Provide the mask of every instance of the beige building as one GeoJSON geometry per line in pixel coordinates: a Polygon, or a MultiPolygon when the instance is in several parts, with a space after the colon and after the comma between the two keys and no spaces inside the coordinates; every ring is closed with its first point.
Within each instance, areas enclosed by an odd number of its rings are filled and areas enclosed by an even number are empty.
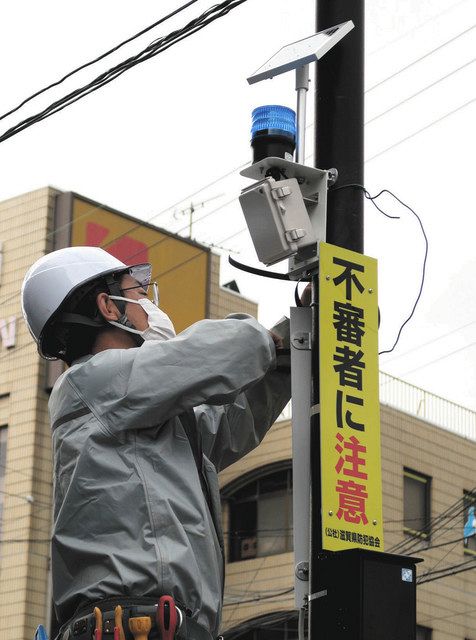
{"type": "MultiPolygon", "coordinates": [[[[219,258],[202,245],[180,238],[77,195],[46,188],[0,203],[0,639],[31,640],[37,624],[48,622],[50,615],[50,594],[48,578],[52,488],[50,433],[47,411],[48,394],[59,367],[40,360],[21,316],[19,289],[24,273],[31,263],[47,251],[71,244],[101,244],[120,258],[137,262],[149,257],[160,285],[162,303],[180,328],[203,317],[219,318],[234,310],[256,314],[256,305],[232,290],[219,287],[219,258]]],[[[463,540],[463,529],[476,485],[476,415],[409,385],[381,375],[382,454],[385,549],[422,557],[426,561],[418,567],[421,583],[418,588],[418,640],[476,640],[476,567],[476,539],[463,540]]],[[[227,570],[223,627],[231,638],[246,640],[290,640],[296,637],[293,590],[291,436],[289,416],[282,416],[259,448],[221,474],[228,565],[227,570]]]]}
{"type": "MultiPolygon", "coordinates": [[[[417,612],[417,640],[476,640],[476,538],[464,541],[463,530],[470,506],[476,502],[476,414],[387,375],[381,373],[381,429],[384,531],[386,551],[423,558],[424,562],[418,565],[417,612]]],[[[294,569],[291,537],[291,424],[285,418],[274,426],[260,447],[221,474],[221,485],[224,498],[224,527],[228,534],[228,558],[223,626],[226,638],[245,640],[297,639],[293,592],[294,569]],[[244,513],[244,524],[237,525],[244,513]]]]}

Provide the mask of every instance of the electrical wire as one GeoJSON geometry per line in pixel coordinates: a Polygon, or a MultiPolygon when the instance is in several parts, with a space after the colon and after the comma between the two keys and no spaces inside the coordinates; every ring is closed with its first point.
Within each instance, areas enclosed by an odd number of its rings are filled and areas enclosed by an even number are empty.
{"type": "MultiPolygon", "coordinates": [[[[110,246],[131,233],[145,224],[149,224],[158,217],[166,213],[183,202],[193,197],[201,192],[249,165],[249,162],[238,166],[209,183],[163,210],[143,220],[139,220],[130,227],[101,246],[101,248],[106,249],[110,246]]],[[[61,226],[46,234],[45,239],[51,238],[71,227],[82,219],[92,215],[98,211],[109,209],[104,205],[98,205],[61,226]]],[[[20,293],[16,293],[0,302],[0,307],[17,298],[20,293]]],[[[22,244],[22,250],[29,246],[38,245],[36,240],[28,245],[22,244]]],[[[168,232],[176,235],[188,227],[188,225],[175,232],[171,231],[168,232]]],[[[219,208],[222,208],[230,203],[226,203],[219,208]]],[[[219,210],[215,208],[214,213],[219,210]]]]}
{"type": "Polygon", "coordinates": [[[404,357],[413,352],[434,343],[464,329],[476,324],[476,320],[460,326],[450,331],[440,335],[433,339],[418,345],[400,354],[396,355],[391,358],[386,360],[385,365],[398,359],[404,357]]]}
{"type": "Polygon", "coordinates": [[[39,90],[23,100],[15,107],[0,115],[0,121],[17,111],[26,104],[35,98],[49,90],[61,84],[66,80],[82,70],[100,61],[134,40],[148,32],[157,26],[163,23],[197,2],[199,0],[190,0],[190,1],[171,12],[127,39],[92,60],[87,62],[76,68],[58,80],[39,90]]]}
{"type": "MultiPolygon", "coordinates": [[[[6,471],[19,474],[30,480],[32,479],[32,475],[16,469],[8,467],[7,466],[6,464],[0,463],[0,468],[2,468],[6,471]]],[[[6,427],[1,427],[4,428],[8,428],[6,427]]]]}
{"type": "Polygon", "coordinates": [[[445,569],[422,575],[421,577],[417,579],[417,584],[422,584],[453,575],[470,570],[476,568],[476,558],[456,565],[454,565],[445,569]],[[437,574],[443,574],[441,575],[435,575],[437,574]]]}
{"type": "Polygon", "coordinates": [[[279,591],[273,594],[264,595],[262,596],[258,594],[254,597],[240,600],[237,602],[224,603],[223,607],[232,606],[237,606],[241,604],[256,602],[262,602],[260,601],[271,599],[294,592],[294,586],[286,589],[279,591]]]}
{"type": "Polygon", "coordinates": [[[247,1],[245,0],[225,0],[220,4],[214,5],[199,16],[191,21],[184,27],[156,40],[137,54],[116,65],[107,71],[102,73],[89,83],[69,93],[51,104],[43,110],[23,120],[0,135],[0,143],[17,134],[27,128],[51,116],[113,81],[121,75],[135,66],[152,58],[199,31],[218,19],[225,16],[233,9],[247,1]]]}
{"type": "MultiPolygon", "coordinates": [[[[106,248],[126,235],[130,233],[139,227],[145,222],[150,222],[161,215],[168,212],[172,208],[213,185],[232,174],[250,164],[247,162],[240,165],[226,174],[216,179],[207,185],[204,186],[197,191],[182,199],[170,207],[163,210],[149,218],[143,221],[140,221],[124,232],[107,242],[102,248],[106,248]]],[[[47,234],[46,237],[51,237],[63,230],[71,226],[79,219],[92,214],[94,210],[90,210],[82,215],[74,221],[71,221],[47,234]]],[[[197,222],[206,217],[215,213],[235,200],[236,198],[210,212],[201,218],[197,222]]],[[[0,306],[8,302],[16,297],[16,294],[0,302],[0,306]]],[[[230,237],[234,237],[247,230],[244,227],[243,229],[234,234],[230,237]]],[[[439,120],[426,126],[423,130],[437,123],[439,120]]],[[[95,210],[101,209],[103,205],[99,205],[95,210]]],[[[420,132],[416,132],[409,137],[412,137],[420,132]]],[[[307,128],[314,126],[312,123],[307,128]]],[[[452,112],[445,116],[451,115],[452,112]]],[[[394,146],[396,145],[388,148],[388,150],[394,146]]],[[[400,144],[401,141],[397,143],[400,144]]]]}
{"type": "Polygon", "coordinates": [[[49,508],[51,505],[45,503],[41,501],[37,501],[33,496],[29,497],[19,494],[11,493],[4,490],[0,490],[0,493],[9,497],[17,498],[23,500],[31,505],[35,505],[35,504],[49,508]]]}
{"type": "Polygon", "coordinates": [[[442,122],[442,121],[460,111],[476,101],[475,97],[456,108],[421,128],[409,135],[370,157],[365,160],[366,163],[370,162],[407,141],[438,123],[442,122]]]}
{"type": "MultiPolygon", "coordinates": [[[[464,500],[464,496],[463,496],[450,506],[443,512],[431,519],[425,524],[423,530],[432,532],[434,536],[437,525],[444,521],[445,526],[454,518],[453,514],[455,509],[459,509],[464,500]]],[[[401,541],[394,545],[389,550],[389,552],[397,553],[404,553],[401,549],[415,545],[415,539],[409,539],[405,536],[401,541]]],[[[421,544],[421,540],[417,540],[416,545],[421,544]]]]}
{"type": "Polygon", "coordinates": [[[375,116],[366,121],[365,125],[371,124],[382,117],[388,114],[394,110],[430,89],[452,76],[458,72],[466,68],[475,62],[476,58],[473,59],[460,66],[456,69],[445,75],[421,89],[397,103],[375,116]]]}
{"type": "Polygon", "coordinates": [[[22,539],[9,539],[1,540],[0,538],[0,545],[4,544],[21,543],[49,543],[51,542],[51,538],[46,538],[42,539],[36,538],[24,538],[22,539]]]}
{"type": "MultiPolygon", "coordinates": [[[[460,517],[464,512],[466,508],[465,501],[476,496],[476,487],[450,505],[444,512],[429,520],[424,529],[431,532],[433,539],[437,538],[444,527],[447,531],[446,525],[453,520],[460,517]]],[[[421,543],[421,539],[411,539],[405,538],[389,549],[389,552],[408,553],[412,552],[417,553],[425,550],[429,545],[419,549],[417,548],[421,543]]]]}
{"type": "MultiPolygon", "coordinates": [[[[234,170],[218,179],[206,186],[201,188],[201,189],[190,196],[188,196],[188,198],[191,197],[197,193],[207,188],[218,181],[240,169],[250,163],[243,163],[245,164],[241,165],[234,170]]],[[[166,209],[154,215],[150,220],[154,219],[154,218],[159,216],[168,211],[170,209],[166,209]]],[[[50,235],[52,235],[58,231],[60,230],[56,230],[47,235],[47,237],[50,235]]],[[[67,227],[71,225],[72,223],[73,222],[69,223],[65,224],[67,225],[63,225],[63,227],[67,227]]],[[[124,235],[124,234],[122,234],[117,238],[110,241],[113,242],[124,235]]],[[[314,126],[313,124],[309,124],[307,128],[314,126]]],[[[72,72],[71,71],[71,76],[74,72],[75,73],[76,70],[72,72]]],[[[47,89],[47,88],[41,91],[42,92],[47,90],[47,89]]],[[[142,34],[144,32],[140,32],[138,35],[142,34]]],[[[125,234],[130,232],[131,231],[126,231],[125,234]]],[[[134,227],[130,229],[132,230],[137,227],[134,227]]],[[[84,214],[82,215],[88,215],[88,213],[84,214]]],[[[430,51],[428,55],[432,54],[431,53],[430,51]]],[[[122,45],[118,45],[119,48],[122,45]]],[[[184,7],[187,6],[189,5],[184,5],[184,7]]],[[[380,115],[376,117],[380,117],[381,113],[380,115]]],[[[179,202],[183,202],[183,200],[182,200],[179,202]]],[[[131,37],[134,38],[135,36],[131,37]]],[[[82,67],[78,68],[81,69],[82,67]]],[[[129,42],[127,41],[126,41],[124,42],[129,42]]],[[[105,54],[103,55],[108,55],[106,54],[105,54]]],[[[112,49],[111,52],[113,51],[112,49]]]]}
{"type": "Polygon", "coordinates": [[[422,22],[403,34],[390,41],[387,42],[383,45],[369,52],[370,56],[374,55],[385,49],[425,26],[427,24],[436,20],[444,15],[453,11],[458,7],[463,4],[469,1],[467,0],[462,0],[459,2],[457,2],[441,12],[422,22]]]}
{"type": "MultiPolygon", "coordinates": [[[[258,575],[263,568],[266,561],[270,556],[268,555],[263,557],[257,568],[251,578],[245,590],[243,595],[246,596],[249,592],[258,575]]],[[[228,620],[228,624],[234,617],[237,609],[239,605],[245,603],[247,601],[243,600],[237,603],[233,603],[235,607],[230,614],[228,620]]],[[[270,551],[272,552],[275,546],[279,539],[277,536],[271,547],[270,551]]],[[[278,595],[282,595],[292,592],[295,588],[293,587],[278,595]]],[[[248,602],[253,602],[257,599],[253,598],[248,602]]],[[[279,597],[275,595],[271,597],[279,597]]],[[[261,598],[264,599],[270,599],[269,598],[261,598]]]]}
{"type": "Polygon", "coordinates": [[[443,43],[434,48],[406,65],[365,90],[365,93],[369,93],[377,88],[415,65],[425,59],[452,43],[473,30],[476,26],[476,25],[472,25],[443,43]]]}
{"type": "MultiPolygon", "coordinates": [[[[435,617],[431,617],[418,621],[422,624],[431,622],[435,623],[434,622],[464,615],[468,616],[470,614],[474,612],[476,612],[476,608],[474,609],[470,609],[466,611],[454,613],[445,616],[435,617]]],[[[464,590],[461,590],[465,593],[468,593],[464,590]]],[[[445,587],[448,588],[454,588],[452,587],[445,587]]]]}
{"type": "Polygon", "coordinates": [[[436,568],[438,566],[447,558],[450,553],[452,553],[460,541],[458,539],[453,545],[436,563],[436,564],[423,574],[421,574],[420,578],[424,578],[425,576],[432,575],[436,573],[441,571],[442,570],[437,571],[436,568]]]}
{"type": "Polygon", "coordinates": [[[375,201],[383,194],[387,193],[408,210],[417,218],[425,241],[425,249],[422,267],[422,273],[419,291],[411,311],[409,315],[400,327],[393,345],[390,349],[380,351],[379,355],[392,352],[397,345],[404,327],[410,321],[414,314],[419,301],[421,297],[425,280],[427,258],[428,254],[428,239],[425,232],[423,224],[419,216],[410,206],[406,204],[388,189],[383,189],[376,196],[371,196],[364,186],[356,183],[338,186],[330,189],[328,194],[344,189],[353,188],[362,190],[366,199],[371,201],[380,213],[391,219],[400,219],[400,216],[393,216],[388,214],[379,207],[375,201]]]}
{"type": "Polygon", "coordinates": [[[422,369],[432,365],[436,363],[460,352],[468,349],[476,345],[476,341],[475,341],[461,347],[443,355],[431,361],[419,366],[405,372],[401,375],[408,375],[422,369]]]}

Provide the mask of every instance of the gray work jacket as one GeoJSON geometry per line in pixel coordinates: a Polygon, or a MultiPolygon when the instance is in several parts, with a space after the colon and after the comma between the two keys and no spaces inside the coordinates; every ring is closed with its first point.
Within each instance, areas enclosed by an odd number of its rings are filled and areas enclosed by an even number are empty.
{"type": "Polygon", "coordinates": [[[170,341],[147,341],[139,348],[107,350],[78,360],[56,382],[49,403],[54,449],[54,527],[52,541],[53,598],[60,623],[71,618],[78,606],[114,596],[157,597],[167,593],[192,611],[192,617],[216,636],[221,616],[223,568],[220,502],[217,472],[233,463],[257,446],[290,398],[290,373],[276,371],[275,347],[267,330],[251,317],[238,314],[225,320],[201,320],[170,341]],[[204,496],[190,444],[178,415],[193,407],[202,438],[204,467],[211,496],[208,504],[204,496]]]}

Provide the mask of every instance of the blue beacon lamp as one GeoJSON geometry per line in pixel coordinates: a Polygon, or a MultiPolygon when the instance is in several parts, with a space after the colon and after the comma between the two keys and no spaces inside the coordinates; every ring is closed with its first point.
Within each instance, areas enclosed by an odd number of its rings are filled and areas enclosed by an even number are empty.
{"type": "Polygon", "coordinates": [[[253,164],[267,157],[277,157],[292,161],[294,156],[294,152],[296,145],[296,113],[290,108],[278,105],[264,105],[254,109],[252,113],[251,142],[251,146],[253,150],[253,164]]]}

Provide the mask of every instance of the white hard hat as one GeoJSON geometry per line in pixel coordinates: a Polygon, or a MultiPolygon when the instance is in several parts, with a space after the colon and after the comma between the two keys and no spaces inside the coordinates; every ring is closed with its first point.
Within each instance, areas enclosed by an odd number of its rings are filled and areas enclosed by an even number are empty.
{"type": "Polygon", "coordinates": [[[21,300],[23,316],[32,336],[37,343],[39,354],[48,359],[56,355],[43,352],[43,342],[48,325],[59,308],[78,288],[85,284],[108,274],[126,272],[133,267],[128,266],[102,249],[97,247],[78,246],[66,248],[54,251],[43,256],[34,263],[25,275],[21,290],[21,300]]]}

